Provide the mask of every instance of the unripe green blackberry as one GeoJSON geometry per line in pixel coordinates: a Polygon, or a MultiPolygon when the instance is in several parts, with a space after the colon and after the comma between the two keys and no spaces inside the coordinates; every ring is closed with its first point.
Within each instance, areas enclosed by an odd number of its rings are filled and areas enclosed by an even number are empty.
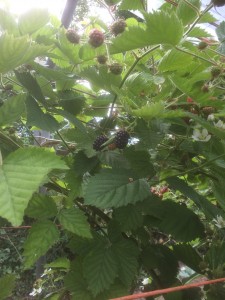
{"type": "Polygon", "coordinates": [[[213,67],[212,66],[211,71],[212,78],[214,78],[218,77],[221,73],[221,69],[217,67],[213,67]]]}
{"type": "Polygon", "coordinates": [[[124,32],[127,25],[124,19],[120,19],[116,21],[111,25],[110,30],[115,36],[116,36],[121,33],[124,32]]]}
{"type": "Polygon", "coordinates": [[[97,151],[100,151],[102,147],[102,146],[108,139],[105,135],[101,135],[97,137],[93,144],[93,149],[97,151]]]}
{"type": "Polygon", "coordinates": [[[205,42],[203,41],[202,41],[198,44],[197,48],[198,46],[198,49],[203,50],[209,45],[205,42]]]}
{"type": "Polygon", "coordinates": [[[94,28],[96,29],[92,29],[89,34],[89,44],[95,48],[96,48],[102,45],[104,41],[104,33],[98,29],[94,28]]]}
{"type": "Polygon", "coordinates": [[[66,36],[69,42],[71,42],[73,44],[78,44],[80,40],[80,37],[77,32],[73,29],[68,29],[66,33],[66,36]]]}
{"type": "Polygon", "coordinates": [[[107,60],[107,57],[104,55],[99,55],[98,57],[97,55],[97,60],[99,64],[105,64],[107,60]]]}
{"type": "Polygon", "coordinates": [[[214,5],[215,6],[220,7],[225,5],[225,0],[212,0],[212,2],[214,5]]]}
{"type": "Polygon", "coordinates": [[[123,66],[121,64],[117,63],[114,63],[109,66],[110,72],[114,74],[115,75],[119,75],[121,74],[123,70],[123,66]]]}
{"type": "Polygon", "coordinates": [[[124,130],[121,130],[117,132],[115,138],[114,142],[117,148],[119,149],[123,149],[127,146],[129,138],[130,137],[128,132],[124,130]]]}

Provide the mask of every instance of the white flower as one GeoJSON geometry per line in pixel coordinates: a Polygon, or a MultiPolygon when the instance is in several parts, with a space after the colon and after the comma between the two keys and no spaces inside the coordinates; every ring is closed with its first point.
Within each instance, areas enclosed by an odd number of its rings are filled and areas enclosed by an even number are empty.
{"type": "Polygon", "coordinates": [[[217,226],[219,228],[225,228],[225,221],[222,216],[217,216],[217,217],[213,219],[213,220],[215,224],[215,226],[217,226]]]}
{"type": "Polygon", "coordinates": [[[205,128],[201,130],[196,128],[197,129],[194,129],[192,137],[194,140],[199,141],[206,142],[210,140],[211,136],[205,128]]]}
{"type": "Polygon", "coordinates": [[[207,118],[207,121],[214,121],[215,119],[215,118],[214,114],[209,114],[207,118]]]}
{"type": "Polygon", "coordinates": [[[214,126],[221,129],[225,129],[225,124],[220,120],[216,123],[214,123],[214,126]]]}
{"type": "Polygon", "coordinates": [[[146,285],[150,283],[149,278],[144,278],[142,282],[143,285],[146,285]]]}

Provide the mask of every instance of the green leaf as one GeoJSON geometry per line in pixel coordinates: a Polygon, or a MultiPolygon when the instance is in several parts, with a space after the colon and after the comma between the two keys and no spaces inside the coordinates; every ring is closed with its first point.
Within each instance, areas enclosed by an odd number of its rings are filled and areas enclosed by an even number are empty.
{"type": "Polygon", "coordinates": [[[164,107],[163,103],[159,102],[155,103],[152,103],[142,107],[139,109],[133,110],[132,114],[138,117],[142,117],[144,119],[148,119],[148,120],[159,117],[162,117],[164,112],[164,107]]]}
{"type": "Polygon", "coordinates": [[[150,215],[158,219],[155,224],[150,224],[154,226],[154,225],[159,228],[164,232],[168,234],[173,234],[174,238],[180,241],[186,242],[191,241],[199,237],[204,237],[204,227],[197,215],[193,213],[190,209],[168,200],[163,201],[163,202],[155,200],[156,201],[148,201],[148,203],[144,202],[145,204],[145,208],[143,209],[143,213],[150,215]]]}
{"type": "Polygon", "coordinates": [[[42,102],[40,103],[45,103],[46,101],[41,89],[35,78],[29,73],[27,72],[19,73],[19,72],[15,70],[14,72],[15,72],[16,77],[18,80],[28,91],[36,100],[42,102]]]}
{"type": "Polygon", "coordinates": [[[114,281],[117,275],[118,269],[117,259],[116,256],[111,248],[101,247],[97,247],[84,258],[83,268],[84,276],[88,282],[88,286],[94,296],[96,296],[103,291],[109,288],[114,281]]]}
{"type": "Polygon", "coordinates": [[[84,106],[85,102],[85,97],[84,97],[73,91],[70,91],[66,90],[68,91],[63,91],[59,92],[60,102],[59,102],[62,107],[68,112],[69,112],[74,115],[75,115],[79,114],[82,110],[84,106]]]}
{"type": "Polygon", "coordinates": [[[193,59],[192,56],[182,52],[175,50],[177,49],[173,49],[169,51],[164,55],[159,64],[159,70],[163,72],[179,70],[185,69],[191,64],[193,59]]]}
{"type": "Polygon", "coordinates": [[[142,0],[131,0],[133,1],[127,0],[123,0],[121,4],[119,5],[119,9],[122,10],[140,10],[144,9],[144,5],[142,0]]]}
{"type": "Polygon", "coordinates": [[[149,37],[149,45],[160,44],[167,44],[172,45],[174,46],[178,44],[182,38],[183,34],[183,27],[182,22],[176,14],[172,12],[170,14],[164,11],[155,11],[157,12],[146,14],[145,17],[147,25],[147,30],[149,37]]]}
{"type": "Polygon", "coordinates": [[[70,267],[70,262],[68,258],[66,257],[58,257],[57,259],[52,262],[45,265],[46,268],[54,268],[65,269],[69,269],[70,267]]]}
{"type": "Polygon", "coordinates": [[[137,151],[135,151],[133,147],[128,147],[125,151],[125,156],[129,162],[131,166],[131,170],[132,168],[136,174],[141,178],[148,177],[148,176],[152,177],[155,173],[154,167],[150,161],[150,156],[148,152],[143,150],[137,151]]]}
{"type": "Polygon", "coordinates": [[[223,267],[225,263],[225,244],[222,240],[222,242],[218,242],[212,245],[206,254],[205,259],[205,261],[209,264],[209,268],[213,270],[217,269],[219,267],[223,268],[223,267]]]}
{"type": "Polygon", "coordinates": [[[18,120],[21,117],[25,110],[25,106],[24,104],[25,100],[25,96],[24,94],[20,94],[15,96],[14,96],[7,99],[1,107],[0,105],[0,126],[6,125],[18,120]]]}
{"type": "Polygon", "coordinates": [[[182,20],[183,24],[186,25],[192,23],[198,16],[197,10],[200,14],[200,8],[201,4],[199,0],[189,0],[188,3],[186,1],[182,0],[180,1],[179,2],[177,8],[177,13],[178,17],[182,20]],[[191,5],[187,4],[190,3],[191,5]]]}
{"type": "Polygon", "coordinates": [[[43,130],[49,131],[50,132],[54,132],[59,129],[60,125],[52,115],[48,113],[44,113],[36,101],[32,96],[28,96],[26,100],[27,116],[27,125],[30,126],[35,126],[43,130]]]}
{"type": "Polygon", "coordinates": [[[178,244],[173,246],[173,251],[176,256],[178,260],[182,262],[193,270],[198,273],[201,273],[201,271],[199,267],[199,265],[202,260],[201,256],[200,256],[194,248],[189,244],[178,244]]]}
{"type": "Polygon", "coordinates": [[[89,224],[86,219],[83,212],[76,208],[71,208],[67,209],[62,209],[59,214],[58,217],[59,221],[63,227],[69,231],[82,237],[90,238],[92,237],[89,224]]]}
{"type": "Polygon", "coordinates": [[[9,295],[10,297],[15,286],[15,279],[16,281],[15,275],[11,274],[8,274],[0,278],[0,300],[3,300],[8,299],[9,295]]]}
{"type": "Polygon", "coordinates": [[[75,261],[72,262],[71,266],[71,270],[64,278],[64,282],[66,289],[68,289],[71,293],[72,291],[73,299],[86,300],[92,300],[93,298],[91,294],[88,290],[87,283],[86,279],[84,278],[82,265],[82,261],[80,258],[76,258],[75,261]]]}
{"type": "Polygon", "coordinates": [[[79,151],[75,156],[74,158],[75,160],[72,167],[74,171],[77,176],[81,176],[85,174],[87,172],[89,172],[93,170],[99,165],[99,161],[97,157],[95,156],[88,158],[83,151],[79,151]]]}
{"type": "Polygon", "coordinates": [[[191,37],[200,37],[198,38],[205,37],[210,37],[212,36],[209,32],[202,28],[198,27],[194,27],[189,33],[188,36],[191,37]]]}
{"type": "Polygon", "coordinates": [[[64,163],[59,157],[45,149],[41,148],[24,148],[16,151],[9,155],[3,162],[3,164],[0,168],[0,195],[1,193],[0,202],[0,215],[5,218],[15,226],[18,226],[22,223],[24,211],[32,195],[43,182],[46,178],[46,175],[53,169],[65,169],[67,168],[64,163]]]}
{"type": "Polygon", "coordinates": [[[136,276],[138,268],[138,256],[139,252],[137,246],[132,242],[128,240],[123,240],[116,243],[112,246],[113,252],[114,252],[117,259],[118,266],[119,272],[119,278],[123,284],[127,285],[126,286],[130,287],[132,282],[136,276]]]}
{"type": "Polygon", "coordinates": [[[174,177],[172,178],[167,178],[166,180],[172,189],[178,190],[179,191],[186,196],[193,200],[196,205],[200,208],[208,219],[211,219],[216,218],[217,215],[221,215],[219,210],[216,206],[211,203],[203,196],[199,194],[191,187],[184,181],[178,178],[174,177]]]}
{"type": "Polygon", "coordinates": [[[119,168],[130,169],[130,165],[128,161],[127,160],[124,155],[119,152],[115,151],[103,151],[99,153],[98,152],[98,157],[100,161],[104,164],[112,167],[113,168],[119,168]]]}
{"type": "Polygon", "coordinates": [[[216,33],[219,40],[221,44],[220,43],[219,49],[218,49],[220,53],[225,54],[225,21],[223,21],[223,23],[222,21],[216,29],[216,33]]]}
{"type": "Polygon", "coordinates": [[[3,9],[0,9],[0,27],[3,31],[7,31],[9,33],[14,35],[15,36],[19,34],[17,23],[15,19],[15,16],[12,15],[7,11],[3,9]]]}
{"type": "Polygon", "coordinates": [[[33,33],[44,26],[49,20],[49,15],[47,10],[45,9],[39,9],[35,8],[35,9],[30,10],[19,17],[18,23],[19,29],[21,34],[29,34],[33,33]]]}
{"type": "Polygon", "coordinates": [[[17,67],[25,63],[27,63],[38,56],[47,55],[49,48],[45,46],[36,44],[31,42],[26,36],[20,37],[15,37],[6,33],[1,35],[0,40],[0,73],[5,73],[12,70],[17,67]]]}
{"type": "Polygon", "coordinates": [[[120,169],[119,173],[117,169],[108,170],[110,169],[105,169],[95,176],[91,178],[86,188],[85,203],[90,205],[94,205],[100,208],[104,208],[117,207],[125,206],[130,203],[135,203],[143,200],[150,195],[149,187],[146,181],[142,179],[136,179],[131,176],[133,176],[132,171],[120,169]]]}
{"type": "Polygon", "coordinates": [[[24,249],[23,256],[25,256],[25,268],[28,268],[32,266],[39,257],[43,255],[58,241],[59,237],[59,232],[55,224],[50,221],[45,220],[47,221],[43,221],[33,224],[31,230],[30,228],[28,236],[24,244],[24,249]]]}
{"type": "Polygon", "coordinates": [[[120,227],[122,231],[128,231],[137,229],[137,228],[142,226],[143,222],[143,216],[140,210],[134,205],[130,205],[130,204],[125,207],[121,207],[117,209],[114,210],[114,217],[116,221],[120,224],[120,227]]]}
{"type": "Polygon", "coordinates": [[[171,250],[165,246],[161,245],[148,245],[143,251],[141,258],[144,265],[147,270],[158,269],[159,273],[159,277],[162,282],[163,283],[168,286],[175,282],[177,273],[179,267],[178,262],[175,256],[171,250]]]}
{"type": "Polygon", "coordinates": [[[29,203],[25,211],[25,214],[30,217],[39,219],[40,218],[50,218],[56,216],[57,212],[57,208],[55,203],[53,199],[50,196],[38,194],[34,194],[29,203]]]}

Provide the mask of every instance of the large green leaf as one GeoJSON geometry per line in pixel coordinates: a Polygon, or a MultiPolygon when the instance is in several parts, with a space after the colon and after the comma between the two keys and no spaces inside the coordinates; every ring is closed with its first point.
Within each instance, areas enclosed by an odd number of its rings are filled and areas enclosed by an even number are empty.
{"type": "Polygon", "coordinates": [[[167,285],[167,286],[172,284],[176,279],[176,277],[178,270],[178,266],[179,268],[178,262],[175,256],[171,250],[165,246],[161,245],[148,245],[143,251],[141,258],[146,270],[158,269],[159,275],[158,275],[163,284],[167,285]]]}
{"type": "Polygon", "coordinates": [[[34,194],[29,203],[25,211],[25,214],[30,217],[33,218],[41,219],[44,218],[50,218],[56,216],[57,212],[57,208],[55,203],[53,199],[50,196],[38,194],[34,194]]]}
{"type": "Polygon", "coordinates": [[[138,249],[136,245],[132,242],[127,240],[122,240],[118,242],[117,242],[112,246],[113,252],[114,252],[116,256],[119,269],[119,278],[126,286],[130,287],[132,282],[134,279],[137,273],[138,265],[138,249]]]}
{"type": "Polygon", "coordinates": [[[14,71],[16,76],[18,80],[28,91],[36,100],[42,102],[40,103],[45,103],[45,98],[39,85],[36,79],[28,72],[22,72],[14,71]]]}
{"type": "Polygon", "coordinates": [[[201,209],[207,218],[211,219],[216,218],[217,215],[221,215],[220,211],[216,206],[211,203],[203,196],[198,193],[190,186],[184,181],[178,178],[174,177],[170,178],[165,179],[169,184],[171,188],[179,191],[186,196],[193,200],[197,206],[197,207],[201,209]]]}
{"type": "Polygon", "coordinates": [[[0,36],[0,73],[4,73],[10,71],[19,66],[30,61],[38,56],[46,55],[49,49],[49,47],[32,43],[27,36],[19,37],[15,37],[6,33],[0,36]]]}
{"type": "Polygon", "coordinates": [[[30,126],[35,126],[43,130],[50,131],[48,132],[53,132],[59,129],[60,125],[52,115],[48,113],[44,113],[37,102],[36,101],[32,96],[28,96],[26,101],[27,115],[27,125],[30,126]]]}
{"type": "Polygon", "coordinates": [[[21,94],[8,98],[0,108],[0,126],[9,124],[13,122],[18,120],[22,115],[25,110],[25,104],[24,106],[25,98],[26,97],[24,94],[21,94]]]}
{"type": "Polygon", "coordinates": [[[117,169],[108,170],[110,169],[105,169],[95,176],[91,178],[86,188],[85,201],[86,204],[94,205],[98,207],[103,208],[118,207],[125,206],[130,203],[135,203],[143,200],[150,195],[149,187],[146,181],[142,179],[137,179],[133,178],[132,171],[120,169],[119,173],[117,169]]]}
{"type": "Polygon", "coordinates": [[[94,296],[109,288],[114,281],[116,277],[118,272],[118,268],[117,259],[115,254],[111,248],[103,247],[96,247],[93,251],[88,254],[84,259],[83,268],[84,276],[88,282],[88,286],[94,296]]]}
{"type": "Polygon", "coordinates": [[[10,299],[7,297],[11,296],[13,289],[15,285],[15,275],[11,274],[8,274],[0,278],[0,300],[10,299]]]}
{"type": "Polygon", "coordinates": [[[18,24],[19,30],[21,34],[30,34],[36,31],[45,25],[49,20],[49,15],[47,10],[45,9],[39,9],[35,8],[35,9],[30,10],[25,13],[19,17],[18,24]]]}
{"type": "Polygon", "coordinates": [[[50,221],[45,220],[47,221],[43,221],[33,224],[31,229],[30,230],[27,238],[24,244],[24,250],[23,255],[25,258],[25,267],[28,268],[32,266],[38,258],[46,253],[50,247],[51,247],[58,241],[59,237],[59,232],[55,224],[50,221]]]}
{"type": "Polygon", "coordinates": [[[0,9],[0,27],[3,31],[7,31],[9,33],[14,35],[15,36],[19,34],[17,23],[15,19],[15,16],[12,15],[7,11],[3,9],[0,9]]]}
{"type": "Polygon", "coordinates": [[[25,149],[19,149],[11,154],[3,161],[3,165],[0,168],[0,195],[1,193],[0,202],[0,215],[16,226],[20,225],[23,219],[23,213],[32,195],[46,178],[46,174],[53,169],[65,169],[67,168],[64,163],[59,157],[45,149],[41,148],[29,148],[25,149]]]}
{"type": "Polygon", "coordinates": [[[144,9],[144,5],[142,0],[131,0],[133,1],[127,0],[123,0],[119,7],[120,10],[140,10],[144,9]]]}
{"type": "Polygon", "coordinates": [[[131,204],[127,205],[128,206],[118,208],[114,210],[114,217],[115,219],[119,224],[122,231],[129,231],[135,229],[142,226],[143,222],[143,216],[141,211],[134,205],[129,205],[131,204]]]}
{"type": "Polygon", "coordinates": [[[92,296],[90,292],[87,287],[87,282],[83,274],[82,261],[80,258],[76,258],[71,264],[71,269],[69,273],[64,277],[64,282],[66,289],[68,289],[71,293],[72,291],[73,299],[86,300],[92,300],[92,296]]]}
{"type": "Polygon", "coordinates": [[[190,66],[191,62],[192,62],[193,58],[192,56],[185,53],[179,51],[175,49],[172,49],[165,54],[161,60],[159,66],[159,70],[163,72],[179,70],[185,69],[190,66]]]}
{"type": "Polygon", "coordinates": [[[167,44],[175,46],[179,43],[182,37],[183,33],[183,25],[181,21],[176,14],[172,12],[170,14],[164,11],[155,11],[157,12],[146,14],[145,17],[147,25],[147,32],[149,36],[149,45],[160,44],[167,44]]]}
{"type": "Polygon", "coordinates": [[[90,230],[90,227],[83,212],[76,208],[70,208],[68,209],[62,209],[59,214],[58,217],[59,221],[64,228],[71,232],[75,234],[83,237],[90,238],[92,237],[90,230]]]}
{"type": "Polygon", "coordinates": [[[225,262],[225,244],[222,240],[222,242],[218,242],[212,245],[206,254],[205,259],[205,261],[209,264],[209,268],[213,270],[214,270],[220,267],[222,269],[223,269],[225,262]]]}
{"type": "Polygon", "coordinates": [[[193,270],[197,272],[197,273],[201,273],[201,271],[199,265],[202,260],[201,256],[198,253],[190,244],[178,244],[173,246],[173,250],[178,260],[182,262],[193,270]]]}
{"type": "Polygon", "coordinates": [[[182,0],[180,0],[177,7],[177,13],[178,17],[182,20],[183,24],[186,25],[192,22],[196,19],[198,15],[198,11],[200,10],[200,0],[189,0],[188,3],[186,1],[182,0]],[[189,3],[191,4],[188,4],[189,3]]]}
{"type": "Polygon", "coordinates": [[[152,216],[156,219],[152,225],[151,220],[149,226],[155,226],[159,228],[164,232],[168,234],[173,234],[174,238],[180,241],[187,242],[191,241],[199,237],[204,237],[204,227],[197,215],[192,212],[191,210],[176,203],[168,200],[164,201],[151,201],[140,203],[140,205],[144,205],[143,212],[148,215],[152,216]]]}

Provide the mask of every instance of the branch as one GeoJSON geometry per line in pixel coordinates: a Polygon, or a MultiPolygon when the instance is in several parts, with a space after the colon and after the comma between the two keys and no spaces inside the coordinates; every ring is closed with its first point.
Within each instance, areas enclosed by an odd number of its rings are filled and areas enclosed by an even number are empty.
{"type": "Polygon", "coordinates": [[[74,13],[78,2],[78,0],[67,0],[64,10],[62,14],[61,21],[63,27],[68,28],[73,18],[74,13]]]}

